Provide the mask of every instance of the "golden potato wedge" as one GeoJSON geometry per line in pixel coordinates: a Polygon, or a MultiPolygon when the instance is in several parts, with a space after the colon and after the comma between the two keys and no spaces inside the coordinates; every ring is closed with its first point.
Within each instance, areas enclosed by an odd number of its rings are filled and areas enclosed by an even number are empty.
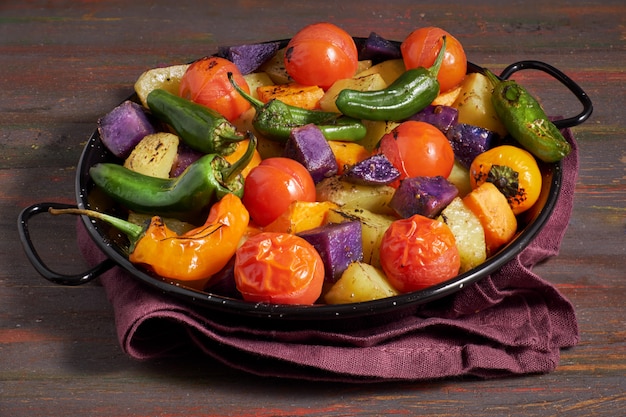
{"type": "Polygon", "coordinates": [[[458,122],[472,125],[484,128],[495,132],[504,137],[507,133],[506,129],[498,117],[494,109],[491,101],[491,97],[493,89],[492,85],[485,75],[478,73],[471,73],[466,76],[462,84],[457,98],[451,106],[458,109],[458,122]]]}

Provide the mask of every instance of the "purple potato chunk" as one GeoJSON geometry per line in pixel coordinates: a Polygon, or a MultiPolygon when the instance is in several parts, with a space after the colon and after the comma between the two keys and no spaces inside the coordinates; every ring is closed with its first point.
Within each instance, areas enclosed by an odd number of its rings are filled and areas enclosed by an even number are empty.
{"type": "Polygon", "coordinates": [[[331,148],[319,127],[313,124],[309,124],[301,127],[294,128],[291,132],[290,136],[285,145],[284,156],[295,160],[302,164],[308,170],[316,184],[328,177],[335,175],[338,171],[338,167],[336,159],[331,148]]]}
{"type": "Polygon", "coordinates": [[[446,135],[453,149],[456,158],[462,166],[468,169],[476,156],[491,148],[498,138],[498,134],[494,132],[484,128],[462,123],[458,123],[447,132],[446,135]]]}
{"type": "Polygon", "coordinates": [[[402,57],[400,49],[397,45],[372,31],[368,37],[360,48],[359,53],[359,60],[371,60],[376,63],[392,59],[399,59],[402,57]]]}
{"type": "Polygon", "coordinates": [[[428,123],[436,127],[445,134],[458,123],[458,111],[455,107],[440,105],[429,105],[424,109],[408,119],[409,120],[420,121],[428,123]]]}
{"type": "Polygon", "coordinates": [[[351,183],[363,185],[387,185],[398,179],[401,175],[399,170],[394,166],[384,154],[375,154],[347,168],[341,177],[351,183]]]}
{"type": "Polygon", "coordinates": [[[126,158],[137,144],[147,135],[155,133],[156,131],[142,106],[129,100],[126,100],[97,121],[99,135],[104,146],[114,155],[119,158],[126,158]]]}
{"type": "Polygon", "coordinates": [[[362,236],[361,225],[360,221],[355,220],[341,223],[329,223],[325,225],[299,233],[298,235],[311,244],[319,253],[323,261],[325,269],[325,281],[331,283],[336,282],[351,263],[361,261],[363,257],[362,236]]]}
{"type": "Polygon", "coordinates": [[[403,179],[391,199],[389,205],[397,214],[403,218],[408,218],[417,214],[431,218],[437,217],[441,212],[458,194],[458,189],[444,177],[440,176],[429,177],[427,176],[420,176],[403,179]]]}
{"type": "Polygon", "coordinates": [[[243,75],[251,73],[256,70],[276,53],[280,47],[280,42],[268,42],[266,43],[237,45],[237,46],[222,47],[218,48],[218,56],[225,58],[233,62],[238,68],[243,75]]]}
{"type": "Polygon", "coordinates": [[[190,165],[205,154],[193,149],[187,145],[181,142],[179,145],[177,155],[170,172],[170,177],[172,178],[177,177],[190,165]]]}

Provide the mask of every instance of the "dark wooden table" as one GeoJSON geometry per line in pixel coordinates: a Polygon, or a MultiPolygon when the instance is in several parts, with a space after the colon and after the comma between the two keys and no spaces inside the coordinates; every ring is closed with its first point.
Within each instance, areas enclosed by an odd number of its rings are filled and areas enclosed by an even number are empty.
{"type": "MultiPolygon", "coordinates": [[[[209,2],[121,1],[13,1],[0,4],[0,391],[0,416],[197,416],[214,415],[277,416],[382,415],[433,415],[616,416],[626,405],[626,195],[625,46],[626,8],[621,0],[501,2],[333,1],[326,2],[260,1],[209,2]],[[558,287],[576,306],[581,336],[579,346],[563,351],[560,364],[554,373],[496,380],[445,380],[436,382],[353,385],[267,380],[238,372],[212,361],[184,360],[139,363],[126,357],[118,346],[111,309],[98,282],[78,287],[51,285],[37,274],[23,254],[15,228],[20,209],[40,201],[74,202],[74,181],[77,161],[97,119],[128,95],[137,76],[146,69],[164,64],[181,63],[215,51],[218,46],[290,37],[305,24],[324,20],[332,21],[356,36],[366,36],[373,30],[388,38],[400,40],[416,27],[430,25],[445,27],[463,42],[470,61],[497,71],[517,60],[536,59],[553,64],[575,79],[593,99],[595,110],[589,121],[574,129],[580,148],[580,173],[576,188],[574,212],[560,254],[535,270],[558,287]]],[[[45,220],[31,225],[39,248],[52,266],[71,273],[85,268],[76,246],[73,220],[45,220]]],[[[552,115],[579,110],[572,96],[547,77],[526,77],[530,88],[540,93],[552,115]]]]}

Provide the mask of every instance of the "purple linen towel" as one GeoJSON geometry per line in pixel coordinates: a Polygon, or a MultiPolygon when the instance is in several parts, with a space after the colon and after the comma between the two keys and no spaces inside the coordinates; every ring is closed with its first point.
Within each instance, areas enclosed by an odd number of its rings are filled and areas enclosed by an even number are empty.
{"type": "MultiPolygon", "coordinates": [[[[118,266],[99,277],[113,307],[119,341],[123,351],[133,358],[145,360],[180,354],[194,348],[234,368],[258,375],[304,379],[361,382],[401,380],[425,380],[465,375],[486,378],[549,372],[557,368],[561,349],[576,345],[579,339],[576,316],[572,305],[555,287],[531,271],[534,265],[557,254],[571,214],[578,168],[577,144],[567,129],[564,133],[575,149],[564,161],[562,194],[550,219],[531,244],[514,259],[490,276],[442,299],[428,303],[417,313],[385,324],[369,325],[342,331],[308,327],[300,329],[261,328],[246,324],[245,318],[239,321],[226,319],[219,313],[204,311],[145,287],[118,266]]],[[[79,244],[87,261],[93,265],[106,257],[95,245],[79,222],[79,244]]]]}

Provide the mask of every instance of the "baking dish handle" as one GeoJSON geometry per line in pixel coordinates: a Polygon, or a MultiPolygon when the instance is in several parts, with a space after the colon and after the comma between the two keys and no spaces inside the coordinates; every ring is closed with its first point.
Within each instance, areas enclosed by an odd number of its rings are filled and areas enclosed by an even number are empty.
{"type": "Polygon", "coordinates": [[[593,110],[593,106],[591,100],[582,88],[568,76],[556,68],[544,62],[532,60],[527,60],[514,63],[505,68],[500,75],[500,78],[507,79],[514,73],[521,70],[528,69],[539,70],[544,72],[556,79],[560,82],[572,92],[583,106],[582,112],[575,116],[554,121],[554,124],[560,129],[573,127],[581,124],[589,118],[593,110]]]}
{"type": "Polygon", "coordinates": [[[116,265],[114,261],[108,258],[85,272],[76,274],[66,274],[58,273],[50,269],[41,258],[36,250],[29,233],[29,220],[34,216],[43,213],[47,213],[50,208],[60,209],[65,208],[75,208],[76,206],[58,203],[50,203],[47,202],[35,204],[22,210],[18,218],[18,230],[21,242],[27,257],[36,270],[40,274],[49,281],[58,284],[74,286],[87,283],[116,265]]]}

